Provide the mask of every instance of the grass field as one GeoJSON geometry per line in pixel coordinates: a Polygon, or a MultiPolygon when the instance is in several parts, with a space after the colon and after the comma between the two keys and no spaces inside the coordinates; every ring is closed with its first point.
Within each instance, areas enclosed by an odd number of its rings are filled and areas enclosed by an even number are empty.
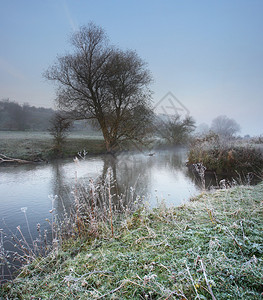
{"type": "Polygon", "coordinates": [[[180,207],[174,208],[168,208],[163,204],[158,208],[150,210],[145,207],[122,219],[116,218],[113,224],[115,237],[111,236],[110,224],[101,224],[100,236],[95,237],[89,236],[64,241],[60,251],[51,253],[48,257],[36,260],[24,268],[14,282],[4,286],[0,295],[4,299],[164,299],[188,300],[193,299],[234,299],[239,300],[262,299],[263,293],[263,220],[262,210],[263,202],[263,183],[253,187],[247,186],[239,186],[210,193],[206,192],[180,207]]]}
{"type": "MultiPolygon", "coordinates": [[[[0,131],[0,153],[10,157],[30,160],[45,159],[50,159],[52,156],[52,151],[53,143],[52,136],[47,132],[22,132],[4,131],[0,131]]],[[[103,138],[100,136],[91,135],[83,132],[72,132],[68,137],[64,146],[64,157],[68,157],[76,155],[78,151],[82,151],[84,148],[90,154],[97,154],[105,152],[103,138]]]]}

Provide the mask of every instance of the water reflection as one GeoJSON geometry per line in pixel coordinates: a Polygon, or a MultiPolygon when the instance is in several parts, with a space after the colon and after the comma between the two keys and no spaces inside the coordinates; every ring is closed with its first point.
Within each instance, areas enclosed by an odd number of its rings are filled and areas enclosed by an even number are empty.
{"type": "Polygon", "coordinates": [[[122,204],[127,205],[139,197],[144,197],[149,201],[151,206],[155,206],[157,201],[165,198],[169,205],[178,205],[182,201],[186,200],[195,193],[197,189],[192,181],[188,176],[188,170],[185,166],[185,152],[181,150],[174,152],[162,152],[158,153],[154,156],[150,156],[142,153],[133,155],[127,154],[120,155],[116,157],[110,155],[82,160],[75,162],[70,161],[66,162],[57,161],[51,165],[52,173],[51,184],[52,182],[52,195],[59,195],[56,205],[57,214],[63,214],[66,208],[68,212],[74,199],[74,192],[77,186],[83,189],[89,190],[89,182],[92,178],[97,185],[104,184],[109,173],[111,174],[112,190],[114,205],[118,207],[118,199],[122,198],[124,202],[122,204]]]}
{"type": "MultiPolygon", "coordinates": [[[[91,157],[75,162],[71,160],[56,161],[46,165],[30,165],[6,167],[0,168],[0,229],[4,228],[5,234],[16,233],[16,228],[19,224],[23,233],[27,239],[29,235],[24,213],[20,209],[27,206],[27,216],[33,239],[37,236],[36,224],[40,223],[42,229],[50,227],[46,219],[51,219],[50,211],[52,206],[50,195],[58,195],[54,204],[56,213],[61,216],[66,211],[70,211],[74,197],[74,192],[80,185],[83,191],[89,192],[91,178],[97,184],[107,181],[107,173],[111,173],[113,183],[111,191],[113,195],[114,206],[118,207],[120,198],[124,199],[123,205],[130,203],[139,197],[147,200],[152,207],[164,199],[167,205],[179,205],[198,192],[198,188],[185,165],[186,157],[185,151],[181,149],[175,149],[171,151],[164,151],[157,153],[153,156],[149,156],[145,153],[131,155],[127,153],[115,157],[108,155],[97,157],[91,157]]],[[[9,245],[5,241],[5,246],[9,245]]]]}
{"type": "Polygon", "coordinates": [[[139,196],[143,196],[147,198],[151,206],[156,205],[157,199],[166,199],[168,205],[178,205],[190,197],[197,192],[198,188],[195,184],[195,177],[190,173],[185,165],[186,157],[185,151],[179,149],[175,151],[164,151],[151,156],[142,153],[133,155],[125,154],[114,157],[110,155],[89,158],[76,163],[71,160],[59,161],[46,165],[32,165],[0,168],[0,202],[1,206],[0,215],[0,219],[5,218],[6,222],[13,228],[19,225],[24,226],[25,222],[24,217],[20,209],[22,207],[28,207],[27,213],[29,218],[34,226],[39,222],[45,222],[45,218],[49,218],[49,211],[51,208],[51,201],[47,196],[51,194],[59,196],[55,204],[58,213],[63,213],[65,207],[69,209],[73,200],[73,193],[77,181],[77,183],[88,188],[90,178],[97,182],[104,182],[108,172],[111,172],[114,183],[114,194],[119,195],[124,195],[124,199],[131,201],[131,187],[133,191],[132,200],[139,196]]]}
{"type": "Polygon", "coordinates": [[[157,153],[154,157],[143,153],[132,155],[126,154],[115,157],[108,155],[98,158],[90,159],[76,163],[62,163],[58,162],[53,167],[53,194],[59,195],[61,203],[57,203],[57,209],[61,214],[64,207],[70,207],[73,200],[72,190],[74,192],[76,182],[89,189],[89,181],[91,178],[98,184],[105,182],[108,173],[110,172],[112,177],[112,193],[114,196],[115,206],[117,206],[117,202],[120,197],[125,200],[127,204],[140,196],[146,198],[152,207],[164,198],[168,205],[178,205],[189,198],[198,191],[193,181],[189,176],[189,172],[185,165],[185,152],[181,150],[173,152],[169,151],[157,153]]]}
{"type": "Polygon", "coordinates": [[[63,168],[63,163],[59,162],[56,162],[51,165],[52,171],[52,177],[51,182],[52,190],[51,195],[53,196],[57,195],[57,197],[55,201],[54,206],[56,213],[60,215],[60,217],[63,216],[64,212],[69,212],[72,205],[72,183],[67,183],[66,179],[67,177],[65,172],[65,168],[63,168]]]}
{"type": "MultiPolygon", "coordinates": [[[[19,225],[27,231],[24,215],[21,211],[21,207],[27,207],[27,215],[33,232],[37,223],[49,225],[44,219],[50,218],[51,200],[47,197],[51,194],[58,195],[55,205],[56,211],[60,215],[71,208],[74,197],[73,193],[78,185],[89,191],[90,179],[94,180],[95,184],[105,182],[108,173],[111,173],[113,185],[112,189],[114,205],[118,206],[118,199],[123,198],[128,204],[139,197],[144,197],[152,207],[164,199],[167,204],[176,206],[187,200],[198,192],[201,185],[199,176],[185,166],[186,158],[186,152],[182,149],[176,149],[172,151],[164,151],[157,153],[153,156],[148,156],[146,152],[132,155],[126,153],[115,157],[108,155],[97,157],[92,157],[76,162],[69,160],[57,161],[47,165],[31,165],[6,167],[0,168],[0,228],[4,226],[1,220],[5,219],[7,226],[14,232],[19,225]]],[[[211,173],[206,175],[206,187],[217,186],[222,178],[211,173]]]]}

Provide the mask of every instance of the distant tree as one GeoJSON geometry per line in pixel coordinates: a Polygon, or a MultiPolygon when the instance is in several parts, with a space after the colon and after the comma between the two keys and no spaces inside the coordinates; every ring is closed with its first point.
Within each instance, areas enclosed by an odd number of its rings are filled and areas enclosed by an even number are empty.
{"type": "Polygon", "coordinates": [[[224,115],[223,115],[216,117],[212,122],[211,126],[211,130],[217,134],[221,137],[225,137],[228,138],[233,137],[236,133],[240,131],[241,129],[240,125],[233,119],[231,119],[224,115]]]}
{"type": "Polygon", "coordinates": [[[58,84],[57,103],[59,108],[69,114],[71,118],[78,119],[95,120],[94,124],[98,126],[102,132],[104,138],[107,151],[114,151],[120,143],[127,140],[142,141],[143,137],[147,134],[152,114],[150,106],[151,92],[148,87],[151,82],[151,77],[144,61],[133,51],[123,51],[115,48],[108,45],[108,40],[103,29],[91,23],[87,26],[80,27],[80,30],[74,33],[71,39],[75,52],[58,58],[57,62],[52,67],[48,69],[44,75],[48,80],[51,80],[58,84]]]}
{"type": "Polygon", "coordinates": [[[45,108],[37,108],[28,104],[21,105],[15,102],[8,99],[0,100],[0,130],[16,130],[21,131],[30,129],[31,130],[47,130],[49,126],[49,121],[53,114],[54,114],[54,110],[45,108]]]}
{"type": "Polygon", "coordinates": [[[1,109],[0,113],[1,117],[0,126],[4,127],[4,129],[21,131],[25,130],[27,126],[26,123],[26,115],[23,110],[23,107],[21,106],[17,103],[8,99],[5,99],[1,101],[1,109]]]}
{"type": "Polygon", "coordinates": [[[202,123],[198,125],[195,130],[195,134],[198,136],[204,136],[208,134],[209,132],[209,125],[205,123],[202,123]]]}
{"type": "Polygon", "coordinates": [[[183,119],[182,120],[180,115],[176,115],[172,117],[171,116],[157,121],[157,129],[160,136],[165,139],[168,143],[168,144],[177,145],[184,144],[188,142],[191,133],[194,131],[195,127],[195,122],[191,116],[187,116],[183,119]]]}
{"type": "Polygon", "coordinates": [[[72,125],[72,121],[70,120],[61,113],[59,112],[58,112],[51,118],[50,123],[49,133],[53,136],[54,140],[54,149],[56,153],[57,154],[61,154],[62,148],[62,146],[66,139],[69,133],[71,125],[72,125]]]}

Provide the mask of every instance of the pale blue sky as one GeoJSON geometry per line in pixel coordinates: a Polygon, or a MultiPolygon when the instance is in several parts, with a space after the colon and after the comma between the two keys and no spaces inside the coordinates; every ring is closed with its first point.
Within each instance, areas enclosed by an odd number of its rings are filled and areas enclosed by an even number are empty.
{"type": "Polygon", "coordinates": [[[249,0],[199,0],[167,0],[163,1],[147,0],[13,0],[0,0],[0,99],[7,98],[21,103],[26,102],[37,106],[52,107],[55,96],[54,86],[43,79],[42,74],[55,60],[57,55],[70,51],[68,40],[70,33],[81,25],[92,21],[106,30],[112,43],[123,49],[134,49],[148,63],[155,81],[152,86],[154,102],[158,102],[170,90],[188,109],[198,123],[205,122],[209,124],[216,116],[223,114],[235,119],[242,126],[242,134],[263,134],[262,108],[263,103],[263,1],[249,0]]]}

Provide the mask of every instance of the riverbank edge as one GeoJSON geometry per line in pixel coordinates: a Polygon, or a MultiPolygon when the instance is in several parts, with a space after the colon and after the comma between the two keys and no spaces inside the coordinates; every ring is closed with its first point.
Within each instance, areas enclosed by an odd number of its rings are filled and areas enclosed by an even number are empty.
{"type": "Polygon", "coordinates": [[[260,299],[263,295],[263,286],[262,281],[263,271],[263,218],[262,214],[263,198],[263,182],[255,186],[239,186],[228,189],[211,192],[205,192],[179,207],[173,208],[166,207],[165,203],[161,203],[158,208],[150,209],[144,207],[132,214],[121,219],[116,218],[114,222],[114,237],[112,238],[109,224],[100,224],[101,232],[99,237],[86,236],[75,240],[66,240],[59,251],[51,253],[48,257],[35,260],[32,264],[25,266],[14,282],[4,286],[0,295],[6,299],[32,299],[32,297],[44,299],[119,299],[195,299],[229,299],[260,299]]]}
{"type": "Polygon", "coordinates": [[[85,150],[88,156],[102,155],[107,153],[103,139],[89,138],[68,138],[64,144],[61,152],[57,153],[56,149],[54,148],[52,139],[40,139],[25,140],[17,139],[11,139],[4,145],[0,145],[0,154],[1,154],[9,159],[0,163],[0,167],[30,163],[31,164],[47,163],[57,159],[73,158],[85,150]]]}
{"type": "Polygon", "coordinates": [[[94,138],[90,137],[86,138],[69,137],[64,143],[60,151],[55,148],[51,138],[48,139],[46,138],[22,139],[9,139],[7,145],[0,145],[0,167],[24,164],[45,164],[60,159],[66,159],[78,157],[79,158],[103,155],[117,155],[121,153],[128,153],[147,152],[149,156],[153,156],[156,153],[153,151],[160,151],[169,149],[188,148],[184,145],[170,146],[160,145],[157,143],[151,145],[151,147],[147,147],[147,145],[141,145],[141,147],[135,147],[133,143],[126,143],[125,147],[114,152],[107,152],[103,138],[94,138]],[[4,157],[9,158],[5,161],[1,160],[4,157]]]}

